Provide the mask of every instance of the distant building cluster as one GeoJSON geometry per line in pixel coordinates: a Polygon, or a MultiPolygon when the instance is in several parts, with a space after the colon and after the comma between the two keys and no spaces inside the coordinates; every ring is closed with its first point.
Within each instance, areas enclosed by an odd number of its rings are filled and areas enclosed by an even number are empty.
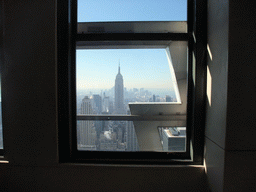
{"type": "MultiPolygon", "coordinates": [[[[134,130],[133,123],[128,121],[78,121],[77,129],[78,135],[78,149],[83,150],[115,151],[139,151],[136,135],[134,130]]],[[[113,100],[108,96],[104,93],[103,95],[95,94],[90,95],[92,96],[85,96],[82,100],[78,113],[81,114],[125,114],[129,113],[128,106],[125,105],[124,98],[124,92],[123,77],[120,71],[120,66],[119,64],[118,73],[115,80],[115,95],[113,100]]]]}
{"type": "MultiPolygon", "coordinates": [[[[77,130],[78,150],[88,150],[111,151],[138,151],[139,148],[136,135],[132,121],[77,121],[77,130]]],[[[171,96],[167,95],[161,97],[158,95],[153,94],[149,91],[142,88],[139,89],[135,88],[128,90],[124,87],[123,77],[120,70],[120,63],[118,69],[118,73],[116,76],[114,87],[111,95],[111,90],[104,92],[100,94],[95,94],[91,93],[87,95],[83,95],[82,101],[78,104],[77,109],[78,109],[77,114],[104,114],[106,115],[113,114],[119,115],[124,114],[130,114],[128,103],[131,102],[172,102],[177,101],[171,96]]]]}

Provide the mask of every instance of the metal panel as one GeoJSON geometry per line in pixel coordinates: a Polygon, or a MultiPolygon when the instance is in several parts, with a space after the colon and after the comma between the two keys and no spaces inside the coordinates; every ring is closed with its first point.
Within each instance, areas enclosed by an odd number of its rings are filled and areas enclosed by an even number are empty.
{"type": "Polygon", "coordinates": [[[160,48],[164,49],[172,42],[169,40],[161,40],[155,41],[150,40],[144,41],[126,41],[122,40],[110,41],[93,41],[89,40],[91,41],[78,41],[76,45],[77,45],[76,48],[79,49],[135,49],[133,48],[138,49],[142,48],[149,49],[160,49],[160,48]]]}
{"type": "Polygon", "coordinates": [[[144,21],[142,22],[86,22],[78,23],[77,33],[79,34],[86,33],[187,33],[187,22],[185,21],[144,21]]]}
{"type": "Polygon", "coordinates": [[[77,115],[77,120],[112,120],[123,121],[121,120],[130,121],[176,121],[184,123],[182,124],[186,123],[186,115],[77,115]]]}

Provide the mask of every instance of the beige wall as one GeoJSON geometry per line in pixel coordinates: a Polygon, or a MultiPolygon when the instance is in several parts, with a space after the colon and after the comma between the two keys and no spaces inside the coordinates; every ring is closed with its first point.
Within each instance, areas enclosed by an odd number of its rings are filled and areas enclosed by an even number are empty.
{"type": "Polygon", "coordinates": [[[225,146],[226,124],[227,100],[228,64],[228,46],[229,40],[228,36],[229,16],[229,5],[228,1],[224,1],[208,0],[207,27],[207,45],[208,49],[207,56],[207,87],[206,110],[206,119],[205,142],[205,155],[206,171],[209,184],[212,191],[223,191],[224,165],[225,146]]]}
{"type": "Polygon", "coordinates": [[[211,103],[207,102],[206,119],[206,131],[205,138],[206,144],[205,149],[206,169],[209,185],[212,191],[255,191],[256,153],[255,151],[256,147],[255,138],[256,134],[255,123],[255,110],[256,106],[254,97],[255,93],[255,70],[253,69],[256,61],[255,43],[256,39],[254,27],[255,25],[256,8],[247,2],[221,0],[208,0],[208,45],[211,54],[208,54],[207,64],[209,69],[208,81],[213,83],[207,85],[208,92],[211,92],[211,103]]]}

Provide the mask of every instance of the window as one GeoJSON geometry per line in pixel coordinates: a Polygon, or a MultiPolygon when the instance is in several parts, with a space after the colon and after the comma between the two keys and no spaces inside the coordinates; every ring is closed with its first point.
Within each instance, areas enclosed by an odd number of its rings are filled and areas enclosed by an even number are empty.
{"type": "MultiPolygon", "coordinates": [[[[193,131],[194,112],[189,112],[194,106],[195,91],[191,80],[197,77],[192,73],[193,65],[193,37],[190,33],[192,20],[184,21],[172,21],[172,18],[140,18],[135,14],[150,15],[144,5],[150,6],[150,2],[138,5],[139,1],[119,4],[111,1],[104,1],[99,4],[95,1],[78,1],[78,3],[71,2],[70,31],[69,46],[70,56],[66,56],[69,63],[66,69],[59,69],[70,78],[66,80],[59,79],[59,83],[68,85],[63,90],[69,93],[66,97],[61,96],[59,103],[64,102],[68,105],[61,104],[69,113],[59,118],[61,122],[66,121],[69,125],[65,132],[60,130],[60,135],[64,135],[60,138],[60,154],[71,161],[100,162],[130,162],[143,163],[148,162],[169,163],[179,159],[187,163],[193,162],[194,144],[193,131]],[[113,7],[118,13],[114,15],[114,11],[107,6],[113,7]],[[63,150],[69,148],[69,154],[63,150]],[[125,11],[131,14],[122,14],[125,11]],[[129,10],[134,4],[135,8],[129,10]],[[140,13],[145,9],[146,13],[140,13]],[[76,9],[78,4],[78,14],[76,9]],[[66,115],[68,120],[64,120],[66,115]],[[142,10],[137,12],[133,10],[142,10]]],[[[179,11],[183,10],[183,15],[176,20],[187,18],[187,11],[192,16],[193,8],[193,1],[183,2],[179,11]],[[188,5],[192,7],[187,9],[188,5]]],[[[151,12],[166,12],[166,5],[172,4],[177,9],[182,1],[167,1],[154,10],[154,6],[149,8],[151,12]]],[[[59,57],[59,61],[64,59],[59,57]]]]}
{"type": "MultiPolygon", "coordinates": [[[[178,113],[174,109],[181,104],[180,92],[177,85],[176,76],[173,70],[172,64],[168,54],[169,49],[158,48],[158,49],[147,46],[143,49],[88,49],[79,49],[82,43],[80,41],[76,53],[77,63],[76,67],[77,107],[78,118],[81,119],[77,123],[77,134],[78,150],[119,151],[164,151],[160,141],[156,125],[153,127],[146,126],[148,130],[139,130],[146,125],[137,122],[133,122],[130,114],[138,113],[137,107],[145,115],[154,115],[145,109],[150,108],[156,112],[157,109],[164,116],[172,110],[173,114],[178,113]],[[122,116],[124,120],[130,117],[130,121],[118,121],[102,120],[107,117],[110,118],[115,115],[122,116]],[[103,121],[91,121],[81,120],[83,118],[92,118],[93,114],[97,120],[103,121]],[[147,139],[140,139],[140,137],[146,137],[142,134],[156,134],[147,139]],[[122,58],[123,62],[119,61],[116,58],[122,58]],[[140,140],[137,143],[137,135],[140,140]],[[138,134],[142,131],[145,133],[138,134]],[[159,106],[162,106],[160,111],[159,106]]],[[[184,89],[186,88],[187,48],[187,43],[177,42],[172,42],[172,48],[175,49],[183,47],[183,54],[179,56],[179,65],[184,65],[184,89]]],[[[162,121],[157,124],[171,124],[171,122],[162,121]]],[[[184,96],[183,103],[186,104],[186,96],[184,96]]],[[[183,112],[179,111],[185,115],[186,111],[184,106],[183,112]]],[[[186,142],[184,140],[183,145],[185,149],[186,142]]],[[[185,119],[182,125],[185,126],[185,119]]],[[[186,95],[186,91],[182,94],[186,95]]],[[[173,57],[173,62],[176,62],[173,57]]],[[[181,86],[179,79],[179,85],[181,86]]]]}

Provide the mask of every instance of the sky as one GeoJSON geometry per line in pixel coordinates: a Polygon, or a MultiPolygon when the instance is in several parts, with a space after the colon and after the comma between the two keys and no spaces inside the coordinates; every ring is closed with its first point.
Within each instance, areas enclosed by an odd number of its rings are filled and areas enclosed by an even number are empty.
{"type": "MultiPolygon", "coordinates": [[[[166,56],[165,49],[96,49],[92,50],[77,50],[77,89],[97,88],[104,89],[112,88],[114,85],[116,75],[118,71],[119,61],[121,66],[121,73],[123,76],[125,88],[170,88],[172,85],[168,61],[166,56]]],[[[119,21],[187,21],[187,0],[78,0],[78,22],[96,22],[119,21]]]]}
{"type": "Polygon", "coordinates": [[[187,0],[78,0],[78,22],[87,22],[110,21],[187,21],[187,0]]]}

